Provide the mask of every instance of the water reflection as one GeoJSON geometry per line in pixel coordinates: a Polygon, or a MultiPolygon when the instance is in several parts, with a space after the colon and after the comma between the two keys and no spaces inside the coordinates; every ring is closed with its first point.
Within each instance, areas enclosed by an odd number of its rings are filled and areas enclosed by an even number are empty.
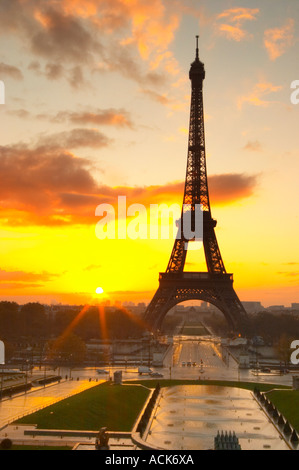
{"type": "Polygon", "coordinates": [[[239,439],[240,444],[243,450],[263,450],[267,449],[278,450],[289,450],[287,444],[281,439],[279,434],[255,401],[249,391],[235,388],[212,386],[180,386],[164,389],[162,398],[148,436],[147,441],[159,447],[176,450],[203,450],[214,449],[214,439],[219,431],[234,431],[239,439]]]}

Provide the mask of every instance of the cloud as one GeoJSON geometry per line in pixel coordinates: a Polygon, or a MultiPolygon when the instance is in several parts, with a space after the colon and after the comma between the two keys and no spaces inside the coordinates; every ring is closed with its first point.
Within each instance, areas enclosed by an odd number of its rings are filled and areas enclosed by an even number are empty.
{"type": "MultiPolygon", "coordinates": [[[[122,41],[123,44],[136,44],[141,57],[146,60],[152,55],[160,54],[166,51],[171,43],[174,39],[174,33],[178,28],[180,21],[179,14],[166,8],[161,0],[153,0],[149,2],[146,0],[132,0],[123,2],[127,7],[127,12],[132,24],[131,31],[131,35],[122,41]]],[[[166,59],[169,60],[169,55],[166,59]]]]}
{"type": "Polygon", "coordinates": [[[41,0],[2,0],[0,6],[0,25],[2,33],[11,33],[23,41],[25,40],[34,55],[59,62],[67,62],[88,63],[92,58],[94,53],[100,50],[101,45],[98,39],[95,39],[94,29],[91,24],[86,25],[80,18],[73,15],[73,13],[65,14],[59,2],[52,0],[47,1],[41,0]]]}
{"type": "Polygon", "coordinates": [[[248,20],[255,20],[258,13],[259,13],[259,9],[241,8],[233,8],[231,9],[225,10],[224,12],[218,15],[218,19],[223,18],[227,18],[232,22],[242,22],[248,20]]]}
{"type": "Polygon", "coordinates": [[[136,58],[136,52],[133,44],[120,45],[112,42],[110,45],[106,47],[102,55],[102,59],[92,71],[101,73],[112,72],[119,73],[125,77],[138,83],[143,86],[159,87],[165,85],[167,82],[167,76],[164,71],[160,72],[156,70],[149,70],[148,67],[144,66],[144,63],[136,58]]]}
{"type": "Polygon", "coordinates": [[[35,281],[46,282],[50,280],[54,277],[57,277],[57,275],[52,274],[45,271],[41,273],[36,273],[21,271],[8,271],[0,269],[0,282],[4,281],[11,282],[33,282],[35,281]]]}
{"type": "Polygon", "coordinates": [[[2,62],[0,64],[0,76],[3,77],[7,77],[5,76],[12,78],[16,80],[23,80],[23,75],[21,71],[17,67],[6,64],[2,62]]]}
{"type": "Polygon", "coordinates": [[[101,48],[100,42],[95,40],[91,30],[86,28],[81,21],[77,18],[70,14],[66,15],[60,11],[49,7],[50,8],[35,9],[34,13],[34,17],[40,26],[39,30],[32,36],[31,42],[32,52],[40,56],[54,59],[55,61],[64,60],[74,61],[82,63],[88,63],[92,58],[92,54],[101,48]]]}
{"type": "Polygon", "coordinates": [[[284,87],[280,86],[276,86],[269,82],[261,82],[256,84],[251,92],[247,95],[238,98],[238,108],[241,109],[244,103],[250,104],[254,106],[268,107],[270,104],[277,103],[276,101],[271,101],[263,99],[268,95],[273,93],[277,93],[279,91],[284,87]]]}
{"type": "Polygon", "coordinates": [[[96,190],[96,184],[89,171],[90,165],[87,160],[75,157],[68,151],[51,147],[39,147],[31,149],[24,145],[7,147],[0,147],[0,172],[2,183],[0,189],[0,202],[2,219],[8,219],[12,225],[18,225],[28,219],[39,225],[38,218],[43,225],[43,220],[56,222],[64,213],[58,196],[60,192],[67,192],[81,194],[89,194],[96,190]]]}
{"type": "Polygon", "coordinates": [[[58,62],[47,62],[43,68],[42,67],[39,61],[33,61],[28,65],[28,69],[33,71],[37,75],[43,76],[51,81],[58,80],[64,78],[74,89],[78,89],[83,87],[89,83],[85,79],[83,71],[81,66],[77,65],[72,67],[66,67],[58,62]]]}
{"type": "MultiPolygon", "coordinates": [[[[110,204],[116,207],[118,200],[118,196],[127,196],[128,205],[135,203],[143,204],[148,208],[150,204],[173,203],[181,204],[184,186],[184,182],[176,182],[160,185],[130,187],[126,186],[113,187],[101,184],[94,179],[92,165],[87,159],[79,158],[66,150],[52,146],[43,146],[32,148],[21,144],[17,146],[0,147],[0,177],[2,182],[0,189],[1,223],[8,226],[43,225],[49,226],[81,224],[96,224],[95,209],[100,204],[110,204]]],[[[257,183],[257,177],[243,174],[210,175],[209,180],[212,204],[226,204],[252,196],[257,183]]]]}
{"type": "Polygon", "coordinates": [[[232,8],[225,11],[217,16],[216,30],[220,35],[224,36],[229,39],[239,42],[252,37],[243,27],[243,23],[247,21],[251,21],[255,20],[260,10],[257,8],[232,8]]]}
{"type": "Polygon", "coordinates": [[[21,119],[29,118],[31,116],[29,112],[27,110],[23,109],[18,109],[16,110],[8,110],[7,113],[13,116],[15,116],[21,119]]]}
{"type": "Polygon", "coordinates": [[[76,124],[84,125],[84,124],[116,126],[117,127],[126,127],[133,128],[133,123],[129,113],[123,109],[115,109],[112,108],[108,109],[96,109],[85,111],[80,112],[76,112],[62,111],[53,116],[42,115],[42,117],[49,119],[53,122],[58,123],[67,121],[76,124]]]}
{"type": "MultiPolygon", "coordinates": [[[[29,117],[35,118],[39,120],[46,120],[52,123],[64,123],[68,122],[75,125],[109,126],[123,128],[127,128],[134,129],[134,124],[130,113],[123,109],[108,108],[108,109],[90,108],[82,111],[60,111],[53,115],[44,113],[34,115],[26,110],[22,109],[8,111],[9,114],[22,118],[29,117]]],[[[94,135],[99,135],[99,133],[93,129],[94,135]]],[[[77,132],[76,128],[73,132],[77,132]]]]}
{"type": "Polygon", "coordinates": [[[78,89],[79,89],[86,84],[85,83],[84,74],[81,66],[78,65],[74,67],[69,71],[68,79],[69,83],[73,88],[78,89]]]}
{"type": "Polygon", "coordinates": [[[258,152],[262,150],[262,145],[259,141],[255,140],[257,141],[250,141],[244,146],[244,150],[250,150],[248,151],[258,152]]]}
{"type": "Polygon", "coordinates": [[[85,268],[84,267],[84,271],[91,271],[98,270],[102,268],[102,265],[97,265],[94,264],[90,265],[85,268]]]}
{"type": "Polygon", "coordinates": [[[53,63],[50,63],[46,64],[45,76],[49,79],[52,80],[56,80],[64,76],[64,68],[61,64],[53,63]]]}
{"type": "Polygon", "coordinates": [[[282,275],[289,277],[299,277],[299,271],[287,272],[283,271],[285,272],[277,272],[277,274],[282,275]]]}
{"type": "Polygon", "coordinates": [[[177,1],[167,3],[161,0],[91,0],[79,1],[75,0],[0,0],[0,34],[12,34],[15,40],[19,39],[22,44],[26,44],[26,53],[30,52],[40,59],[46,59],[48,63],[42,72],[43,65],[39,64],[32,58],[31,69],[35,63],[35,71],[44,74],[49,80],[67,79],[71,86],[78,87],[78,81],[84,82],[84,68],[102,73],[106,71],[114,71],[147,87],[166,85],[173,76],[180,76],[180,67],[171,49],[176,33],[185,14],[199,16],[199,10],[181,6],[177,1]]]}
{"type": "Polygon", "coordinates": [[[212,175],[209,179],[209,184],[212,204],[216,204],[221,205],[234,202],[252,196],[257,186],[257,175],[235,174],[223,174],[221,175],[212,175]]]}
{"type": "Polygon", "coordinates": [[[38,144],[40,147],[44,146],[54,148],[62,148],[73,149],[83,147],[100,148],[108,146],[113,140],[107,138],[104,134],[99,131],[95,129],[90,129],[78,128],[70,131],[66,131],[50,135],[44,137],[40,137],[38,144]]]}
{"type": "Polygon", "coordinates": [[[43,287],[43,284],[33,283],[24,283],[20,282],[4,283],[0,282],[0,290],[4,290],[6,291],[8,290],[17,291],[21,289],[24,289],[31,288],[29,289],[43,287]]]}
{"type": "Polygon", "coordinates": [[[224,34],[227,38],[232,39],[238,42],[239,42],[244,39],[247,35],[246,31],[244,31],[239,27],[226,24],[223,24],[219,26],[219,32],[224,34]]]}
{"type": "Polygon", "coordinates": [[[155,101],[163,105],[169,105],[170,103],[169,97],[168,99],[166,95],[167,94],[160,94],[152,90],[148,89],[142,89],[141,91],[155,101]]]}
{"type": "MultiPolygon", "coordinates": [[[[30,39],[31,48],[34,53],[40,56],[49,58],[74,60],[86,63],[95,52],[102,52],[102,46],[99,40],[99,36],[111,36],[112,32],[122,32],[123,36],[121,43],[125,45],[135,45],[141,57],[146,60],[167,51],[169,46],[174,39],[175,32],[179,26],[181,14],[178,9],[166,8],[162,0],[153,0],[149,2],[145,0],[85,0],[83,6],[82,1],[74,0],[46,0],[2,0],[0,8],[0,23],[5,31],[14,31],[30,39]]],[[[173,60],[172,56],[166,55],[164,61],[173,60]]]]}
{"type": "Polygon", "coordinates": [[[264,38],[264,44],[269,56],[270,60],[274,61],[285,53],[294,43],[294,29],[295,23],[294,19],[288,19],[284,25],[280,28],[269,29],[265,31],[264,38]]]}
{"type": "Polygon", "coordinates": [[[0,269],[0,290],[15,290],[31,288],[36,288],[43,287],[45,283],[50,281],[54,278],[60,275],[54,274],[44,271],[40,273],[36,273],[23,271],[9,271],[0,269]]]}

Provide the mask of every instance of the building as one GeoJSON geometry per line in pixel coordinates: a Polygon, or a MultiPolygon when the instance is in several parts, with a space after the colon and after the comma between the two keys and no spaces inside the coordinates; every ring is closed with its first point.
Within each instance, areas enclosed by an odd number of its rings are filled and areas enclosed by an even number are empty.
{"type": "Polygon", "coordinates": [[[254,301],[244,301],[242,303],[245,309],[248,314],[253,314],[258,313],[264,310],[264,308],[261,303],[262,302],[254,301]]]}

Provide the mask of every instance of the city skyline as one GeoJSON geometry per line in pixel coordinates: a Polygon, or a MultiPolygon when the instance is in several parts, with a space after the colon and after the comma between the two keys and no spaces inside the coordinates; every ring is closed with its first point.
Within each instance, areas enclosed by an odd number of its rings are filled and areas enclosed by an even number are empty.
{"type": "MultiPolygon", "coordinates": [[[[243,301],[259,300],[266,306],[299,302],[299,257],[296,243],[299,225],[297,204],[298,196],[298,152],[297,131],[299,107],[291,103],[291,83],[298,78],[297,57],[299,6],[295,0],[284,2],[252,1],[249,8],[235,1],[199,2],[154,1],[149,4],[142,0],[89,0],[83,3],[73,0],[51,1],[11,0],[0,5],[0,17],[3,48],[0,59],[0,78],[5,84],[5,105],[1,105],[2,137],[0,148],[1,201],[0,300],[83,303],[100,299],[94,292],[100,286],[106,299],[148,303],[157,287],[159,270],[164,272],[174,240],[99,240],[96,236],[96,207],[102,203],[116,205],[118,196],[127,196],[128,204],[181,204],[186,167],[190,98],[189,68],[195,54],[195,35],[200,34],[199,54],[206,67],[204,94],[208,175],[211,195],[212,215],[219,221],[216,231],[227,271],[234,273],[236,290],[243,301]]],[[[187,262],[188,270],[200,270],[204,260],[195,251],[187,262]]]]}

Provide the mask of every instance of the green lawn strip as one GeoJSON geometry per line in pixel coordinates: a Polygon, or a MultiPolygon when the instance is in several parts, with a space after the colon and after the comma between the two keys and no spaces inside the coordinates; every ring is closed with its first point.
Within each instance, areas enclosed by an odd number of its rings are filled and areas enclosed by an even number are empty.
{"type": "Polygon", "coordinates": [[[185,385],[198,385],[196,386],[205,385],[211,385],[218,386],[239,388],[253,391],[256,387],[261,391],[268,391],[274,389],[284,389],[288,390],[292,388],[291,387],[268,384],[246,382],[232,381],[203,380],[169,380],[144,380],[140,381],[124,382],[125,383],[137,384],[139,383],[143,385],[148,388],[155,388],[158,383],[159,383],[161,387],[169,387],[185,385]]]}
{"type": "Polygon", "coordinates": [[[197,326],[184,326],[182,331],[181,332],[182,335],[191,336],[204,336],[209,335],[208,331],[203,327],[197,326]]]}
{"type": "Polygon", "coordinates": [[[276,391],[276,390],[272,392],[267,394],[268,399],[270,400],[296,430],[299,433],[299,391],[292,390],[284,391],[276,391]]]}
{"type": "Polygon", "coordinates": [[[105,383],[92,388],[79,394],[61,401],[44,409],[18,420],[15,424],[36,424],[38,429],[80,430],[86,430],[97,431],[102,427],[106,427],[112,431],[130,431],[132,428],[150,392],[143,387],[137,386],[128,386],[112,385],[105,383]]]}

